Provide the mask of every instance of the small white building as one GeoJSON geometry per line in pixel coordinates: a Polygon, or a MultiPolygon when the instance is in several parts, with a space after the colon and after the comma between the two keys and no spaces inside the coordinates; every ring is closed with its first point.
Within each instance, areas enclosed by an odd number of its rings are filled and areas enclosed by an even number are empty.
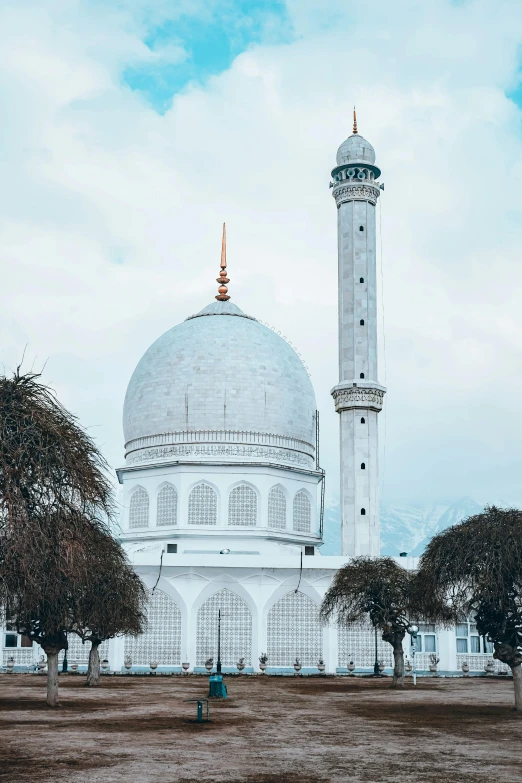
{"type": "MultiPolygon", "coordinates": [[[[110,640],[101,649],[113,670],[121,670],[127,657],[136,670],[156,660],[160,671],[180,670],[183,661],[202,671],[209,656],[216,660],[218,609],[222,615],[221,655],[224,672],[243,657],[247,671],[258,671],[260,654],[268,655],[268,671],[291,671],[296,657],[312,673],[322,659],[328,672],[344,671],[351,660],[360,670],[372,671],[376,657],[392,668],[392,649],[368,628],[324,628],[319,621],[320,603],[335,574],[351,555],[379,554],[378,419],[385,391],[377,375],[376,207],[380,191],[373,147],[355,131],[339,148],[331,185],[338,211],[339,267],[339,380],[332,393],[340,417],[341,461],[342,556],[321,556],[324,475],[317,458],[318,420],[314,390],[302,360],[281,336],[229,301],[224,246],[217,300],[160,336],[141,358],[129,382],[124,407],[125,463],[117,472],[121,488],[121,540],[136,571],[151,592],[148,630],[141,637],[110,640]]],[[[416,666],[428,670],[430,652],[438,653],[440,671],[457,672],[465,659],[473,670],[482,672],[489,650],[471,622],[449,631],[422,624],[416,666]]],[[[17,665],[30,664],[39,654],[8,628],[4,632],[3,663],[12,654],[17,665]]],[[[75,636],[70,642],[69,659],[87,663],[88,651],[75,636]]],[[[399,559],[406,568],[416,567],[413,558],[399,559]]]]}

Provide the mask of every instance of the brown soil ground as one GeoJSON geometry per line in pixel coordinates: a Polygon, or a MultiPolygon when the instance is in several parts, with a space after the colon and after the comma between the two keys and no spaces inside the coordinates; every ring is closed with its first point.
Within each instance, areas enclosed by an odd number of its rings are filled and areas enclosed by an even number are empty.
{"type": "Polygon", "coordinates": [[[45,677],[40,675],[0,675],[0,780],[81,783],[244,783],[420,783],[511,783],[522,778],[522,718],[513,712],[512,680],[488,679],[421,679],[416,688],[409,682],[402,691],[390,690],[388,678],[226,677],[229,699],[211,702],[211,723],[196,723],[196,706],[183,700],[208,695],[205,677],[103,677],[100,688],[85,689],[82,676],[60,676],[61,707],[53,710],[45,707],[45,677]]]}

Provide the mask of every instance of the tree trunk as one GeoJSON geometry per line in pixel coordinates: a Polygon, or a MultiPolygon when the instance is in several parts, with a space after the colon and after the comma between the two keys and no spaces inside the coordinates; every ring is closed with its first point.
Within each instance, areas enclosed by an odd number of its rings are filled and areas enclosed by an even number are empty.
{"type": "Polygon", "coordinates": [[[93,687],[99,685],[100,671],[100,665],[99,650],[100,640],[92,640],[88,666],[87,677],[85,684],[87,686],[93,687]]]}
{"type": "Polygon", "coordinates": [[[47,675],[47,705],[51,707],[55,707],[59,705],[58,696],[58,650],[53,649],[51,650],[45,650],[47,657],[48,674],[47,675]]]}
{"type": "Polygon", "coordinates": [[[519,664],[511,667],[513,676],[513,680],[515,699],[515,710],[518,712],[522,712],[522,666],[519,664]]]}
{"type": "Polygon", "coordinates": [[[394,657],[394,667],[392,687],[404,687],[404,654],[401,640],[400,645],[394,645],[393,653],[394,657]]]}

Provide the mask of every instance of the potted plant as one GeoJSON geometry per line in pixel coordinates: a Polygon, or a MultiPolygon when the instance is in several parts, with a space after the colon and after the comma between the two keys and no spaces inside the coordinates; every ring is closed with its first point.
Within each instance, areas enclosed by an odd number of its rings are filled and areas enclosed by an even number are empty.
{"type": "Polygon", "coordinates": [[[43,673],[46,667],[47,663],[44,655],[41,655],[38,664],[38,668],[40,673],[43,673]]]}
{"type": "Polygon", "coordinates": [[[324,673],[325,671],[325,664],[323,659],[321,657],[318,662],[318,663],[317,667],[320,673],[324,673]]]}
{"type": "Polygon", "coordinates": [[[354,671],[356,667],[354,662],[352,661],[354,660],[350,660],[347,667],[348,668],[349,674],[353,676],[354,671]]]}
{"type": "Polygon", "coordinates": [[[76,673],[78,669],[78,662],[75,660],[73,660],[70,665],[71,669],[73,673],[76,673]]]}
{"type": "Polygon", "coordinates": [[[240,674],[242,674],[241,673],[245,667],[245,659],[244,657],[240,657],[236,665],[237,668],[240,674]]]}
{"type": "Polygon", "coordinates": [[[300,661],[298,657],[296,657],[294,664],[294,669],[296,673],[296,675],[298,675],[302,667],[300,661]]]}
{"type": "Polygon", "coordinates": [[[9,656],[6,663],[7,672],[12,674],[15,663],[14,657],[13,656],[9,656]]]}
{"type": "Polygon", "coordinates": [[[382,675],[385,667],[385,665],[384,661],[380,660],[378,661],[379,675],[382,675]]]}
{"type": "Polygon", "coordinates": [[[186,660],[181,664],[183,673],[186,674],[187,674],[190,667],[190,663],[188,660],[188,656],[186,656],[186,660]]]}
{"type": "Polygon", "coordinates": [[[486,674],[494,674],[495,670],[495,664],[494,660],[491,658],[486,661],[484,668],[486,674]]]}
{"type": "Polygon", "coordinates": [[[412,670],[412,665],[411,661],[407,658],[406,658],[404,666],[406,673],[410,673],[412,670]]]}
{"type": "Polygon", "coordinates": [[[464,676],[468,676],[469,674],[470,666],[469,668],[469,663],[466,661],[464,661],[461,666],[464,676]]]}
{"type": "Polygon", "coordinates": [[[132,660],[130,656],[126,656],[124,659],[124,665],[125,669],[129,672],[132,667],[132,660]]]}
{"type": "Polygon", "coordinates": [[[109,667],[109,662],[107,659],[103,659],[101,662],[101,668],[105,673],[109,667]]]}
{"type": "Polygon", "coordinates": [[[205,667],[208,673],[210,674],[212,670],[213,666],[213,657],[211,657],[207,659],[205,663],[205,667]]]}
{"type": "Polygon", "coordinates": [[[154,659],[149,664],[149,665],[151,669],[151,673],[154,674],[156,673],[156,670],[158,666],[158,662],[154,659]]]}
{"type": "Polygon", "coordinates": [[[436,653],[431,653],[429,657],[429,671],[433,673],[437,672],[437,666],[439,662],[440,659],[437,657],[436,653]]]}
{"type": "Polygon", "coordinates": [[[262,653],[259,657],[259,667],[262,673],[264,673],[267,667],[268,659],[268,657],[266,653],[262,653]]]}

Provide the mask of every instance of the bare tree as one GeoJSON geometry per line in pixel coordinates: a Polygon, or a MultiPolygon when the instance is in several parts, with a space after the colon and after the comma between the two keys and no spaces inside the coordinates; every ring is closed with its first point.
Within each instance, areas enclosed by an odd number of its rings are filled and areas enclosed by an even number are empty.
{"type": "Polygon", "coordinates": [[[118,635],[138,635],[142,633],[146,624],[145,608],[147,600],[147,593],[141,580],[128,563],[122,548],[117,541],[103,533],[93,530],[90,535],[89,556],[91,567],[87,588],[79,593],[75,604],[75,615],[77,619],[75,631],[84,642],[91,641],[86,685],[95,686],[99,684],[100,668],[99,647],[102,642],[118,635]]]}
{"type": "Polygon", "coordinates": [[[39,376],[32,373],[22,375],[18,369],[12,378],[0,377],[0,605],[16,629],[41,645],[48,657],[48,704],[55,707],[58,702],[58,653],[66,647],[66,632],[75,629],[74,598],[77,591],[85,589],[91,567],[86,541],[92,529],[108,535],[107,521],[112,514],[112,489],[106,474],[106,464],[95,444],[80,427],[76,419],[60,405],[53,392],[39,381],[39,376]]]}
{"type": "Polygon", "coordinates": [[[503,510],[492,506],[460,523],[445,530],[430,541],[420,561],[416,584],[417,601],[424,615],[431,620],[447,624],[461,621],[471,614],[476,622],[478,632],[494,644],[493,657],[509,665],[513,674],[516,711],[522,711],[522,511],[515,509],[503,510]]]}
{"type": "Polygon", "coordinates": [[[402,643],[410,623],[412,574],[388,557],[377,558],[357,557],[342,567],[336,574],[333,582],[324,598],[321,609],[321,616],[325,622],[335,617],[340,624],[349,625],[368,619],[374,628],[381,632],[383,641],[387,642],[393,647],[394,662],[393,687],[399,687],[404,685],[404,660],[402,643]]]}

